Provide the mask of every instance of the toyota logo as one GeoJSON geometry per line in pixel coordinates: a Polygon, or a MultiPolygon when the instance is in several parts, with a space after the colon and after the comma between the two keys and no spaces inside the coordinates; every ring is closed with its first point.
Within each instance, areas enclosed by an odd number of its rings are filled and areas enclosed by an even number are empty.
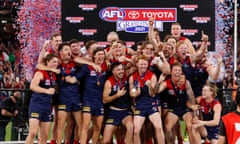
{"type": "Polygon", "coordinates": [[[140,13],[137,11],[131,11],[128,13],[128,17],[131,19],[138,19],[140,17],[140,13]]]}

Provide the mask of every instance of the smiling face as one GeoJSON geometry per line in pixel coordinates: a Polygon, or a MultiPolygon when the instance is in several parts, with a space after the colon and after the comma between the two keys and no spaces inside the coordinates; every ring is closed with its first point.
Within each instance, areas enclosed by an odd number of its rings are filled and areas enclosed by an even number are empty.
{"type": "Polygon", "coordinates": [[[180,80],[182,73],[182,69],[181,65],[177,64],[175,65],[173,65],[172,68],[171,73],[171,77],[174,78],[172,79],[176,81],[180,80]]]}
{"type": "Polygon", "coordinates": [[[138,72],[141,74],[145,73],[147,71],[148,65],[148,61],[144,59],[139,59],[136,65],[138,69],[138,72]]]}
{"type": "Polygon", "coordinates": [[[105,54],[104,50],[99,50],[101,51],[97,51],[93,56],[94,60],[94,62],[98,64],[102,64],[105,60],[105,54]]]}
{"type": "Polygon", "coordinates": [[[114,42],[112,48],[113,48],[113,52],[111,53],[115,56],[118,55],[122,55],[123,54],[123,50],[124,48],[121,43],[117,42],[114,42]]]}
{"type": "Polygon", "coordinates": [[[213,96],[213,92],[211,91],[210,87],[205,85],[202,90],[202,96],[204,99],[209,98],[211,98],[213,96]]]}
{"type": "Polygon", "coordinates": [[[59,63],[58,62],[58,58],[56,57],[51,57],[50,59],[46,61],[46,66],[51,68],[55,68],[56,69],[59,63]]]}
{"type": "Polygon", "coordinates": [[[188,45],[183,42],[179,42],[177,45],[176,52],[177,56],[181,59],[185,59],[187,55],[188,51],[188,45]]]}
{"type": "Polygon", "coordinates": [[[142,53],[145,57],[150,58],[154,56],[154,49],[153,44],[149,43],[148,43],[144,45],[143,45],[142,49],[142,53]]]}
{"type": "Polygon", "coordinates": [[[51,42],[52,47],[57,51],[57,50],[59,46],[62,42],[62,38],[61,35],[56,35],[58,36],[52,37],[51,42]]]}
{"type": "Polygon", "coordinates": [[[166,58],[169,58],[173,53],[173,48],[171,44],[164,43],[162,49],[163,53],[166,58]]]}
{"type": "Polygon", "coordinates": [[[69,61],[71,58],[71,51],[70,46],[66,45],[64,45],[60,52],[60,56],[62,61],[69,61]]]}
{"type": "Polygon", "coordinates": [[[78,55],[80,54],[80,48],[81,48],[79,43],[77,41],[76,43],[72,43],[70,46],[72,54],[77,56],[78,55]]]}
{"type": "Polygon", "coordinates": [[[123,64],[120,64],[118,65],[114,68],[113,68],[112,72],[115,78],[119,80],[123,78],[124,76],[125,71],[124,68],[123,64]]]}

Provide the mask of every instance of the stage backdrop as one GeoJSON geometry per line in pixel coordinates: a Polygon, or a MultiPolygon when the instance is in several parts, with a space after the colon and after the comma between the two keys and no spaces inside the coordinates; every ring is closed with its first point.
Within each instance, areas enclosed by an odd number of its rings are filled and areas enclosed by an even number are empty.
{"type": "Polygon", "coordinates": [[[197,0],[161,0],[163,1],[155,0],[106,0],[102,1],[98,0],[62,0],[62,28],[63,40],[69,40],[74,38],[78,39],[84,43],[89,40],[98,40],[100,45],[105,46],[106,36],[109,31],[117,31],[121,39],[128,42],[128,46],[131,46],[138,41],[144,40],[148,29],[148,17],[155,17],[156,20],[154,25],[161,31],[160,37],[163,39],[165,35],[170,33],[170,27],[172,22],[178,22],[182,25],[183,35],[187,37],[192,41],[194,45],[198,45],[201,37],[201,31],[203,30],[210,37],[210,50],[214,50],[215,42],[215,1],[197,0]]]}

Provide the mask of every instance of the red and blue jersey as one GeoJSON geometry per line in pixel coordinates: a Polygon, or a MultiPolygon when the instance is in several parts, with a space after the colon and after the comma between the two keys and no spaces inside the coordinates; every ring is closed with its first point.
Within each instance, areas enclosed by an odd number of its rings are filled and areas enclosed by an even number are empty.
{"type": "Polygon", "coordinates": [[[139,96],[137,96],[135,101],[136,103],[136,108],[140,110],[143,109],[147,109],[152,108],[152,107],[157,105],[156,97],[151,97],[149,94],[148,86],[146,85],[146,81],[149,80],[151,80],[153,75],[155,74],[148,70],[142,75],[140,75],[138,71],[132,74],[133,80],[135,87],[139,87],[137,86],[140,85],[141,92],[139,96]]]}
{"type": "MultiPolygon", "coordinates": [[[[31,103],[35,103],[34,104],[35,107],[44,108],[49,107],[51,106],[52,96],[54,95],[47,95],[49,94],[41,93],[33,92],[31,99],[31,103]]],[[[42,73],[43,77],[44,78],[40,81],[39,85],[40,87],[48,89],[49,88],[55,88],[56,84],[56,77],[55,73],[47,71],[42,70],[38,70],[35,72],[39,72],[42,73]]]]}
{"type": "Polygon", "coordinates": [[[125,109],[129,109],[131,105],[131,97],[129,95],[128,89],[129,87],[128,80],[126,76],[121,80],[117,80],[113,77],[115,76],[112,76],[108,78],[108,79],[111,84],[111,88],[112,86],[110,96],[115,95],[117,92],[119,88],[121,88],[119,89],[125,88],[125,90],[127,90],[126,94],[117,99],[110,103],[110,105],[116,107],[116,108],[125,109]]]}
{"type": "Polygon", "coordinates": [[[203,120],[207,121],[215,119],[214,118],[214,107],[216,104],[220,104],[220,102],[216,99],[215,98],[212,102],[208,103],[204,100],[206,99],[201,98],[200,101],[199,105],[200,105],[203,118],[203,120]]]}
{"type": "Polygon", "coordinates": [[[79,71],[79,67],[77,67],[76,63],[72,61],[71,61],[67,63],[62,63],[59,65],[60,73],[58,76],[59,92],[59,101],[63,102],[63,101],[67,102],[68,101],[76,100],[80,99],[79,89],[79,85],[76,83],[72,84],[65,81],[65,77],[67,76],[76,77],[77,79],[77,74],[79,71]]]}
{"type": "Polygon", "coordinates": [[[179,86],[177,86],[172,82],[171,78],[167,78],[166,81],[168,94],[166,100],[169,106],[169,108],[173,108],[179,106],[186,106],[186,101],[187,103],[188,97],[186,91],[186,80],[185,83],[179,86]]]}
{"type": "Polygon", "coordinates": [[[98,105],[103,105],[102,100],[102,96],[104,85],[106,79],[107,69],[107,64],[104,62],[101,66],[102,71],[101,72],[97,72],[92,66],[88,65],[83,65],[80,71],[77,76],[79,78],[85,78],[84,88],[83,97],[83,106],[85,102],[98,105]]]}

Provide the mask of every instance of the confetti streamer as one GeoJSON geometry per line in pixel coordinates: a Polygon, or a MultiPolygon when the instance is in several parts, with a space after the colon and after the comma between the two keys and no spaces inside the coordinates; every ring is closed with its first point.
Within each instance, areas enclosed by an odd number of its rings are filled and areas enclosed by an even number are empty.
{"type": "Polygon", "coordinates": [[[27,80],[30,81],[32,78],[35,67],[37,63],[38,56],[44,41],[50,37],[52,33],[59,32],[61,25],[61,1],[59,0],[24,0],[22,7],[20,7],[20,11],[18,12],[18,16],[17,23],[20,24],[20,31],[18,35],[18,38],[21,44],[21,53],[24,73],[27,80]]]}

